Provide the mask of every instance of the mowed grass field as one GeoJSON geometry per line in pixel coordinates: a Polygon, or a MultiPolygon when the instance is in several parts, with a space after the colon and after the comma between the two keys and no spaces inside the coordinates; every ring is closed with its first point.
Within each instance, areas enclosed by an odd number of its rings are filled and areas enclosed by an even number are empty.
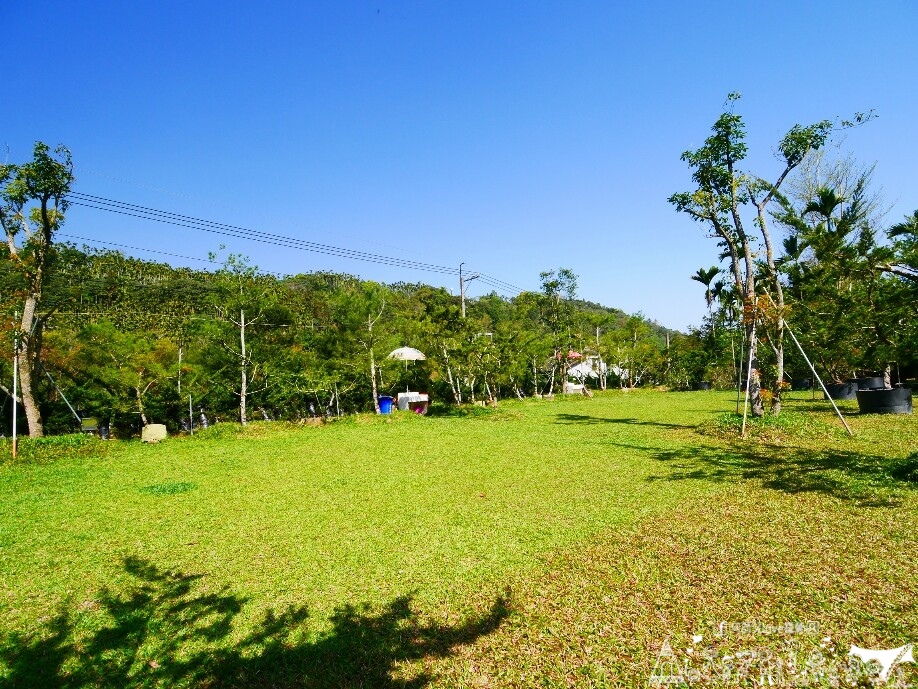
{"type": "MultiPolygon", "coordinates": [[[[688,684],[723,681],[728,655],[758,653],[735,678],[757,680],[781,657],[785,682],[818,650],[829,669],[850,644],[885,649],[918,640],[914,553],[918,539],[918,495],[909,456],[918,451],[918,423],[910,417],[861,417],[845,408],[856,437],[850,440],[826,404],[798,394],[780,421],[754,424],[748,440],[734,441],[731,394],[638,392],[546,401],[506,402],[499,409],[433,416],[354,417],[316,428],[257,422],[244,429],[225,423],[192,438],[174,438],[155,446],[127,443],[77,445],[54,459],[0,466],[0,686],[237,686],[241,687],[422,686],[645,686],[667,647],[688,684]]],[[[901,682],[918,681],[914,668],[901,664],[901,682]]],[[[809,669],[809,680],[832,682],[831,673],[809,669]]]]}

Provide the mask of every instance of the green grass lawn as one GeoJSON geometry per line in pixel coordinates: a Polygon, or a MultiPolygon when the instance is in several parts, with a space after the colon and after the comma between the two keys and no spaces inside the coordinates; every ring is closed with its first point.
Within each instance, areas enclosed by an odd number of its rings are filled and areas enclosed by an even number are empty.
{"type": "MultiPolygon", "coordinates": [[[[918,450],[915,417],[861,417],[846,407],[856,438],[849,439],[826,405],[799,394],[781,420],[754,424],[748,440],[733,441],[732,396],[726,393],[640,393],[502,404],[501,409],[435,416],[354,417],[317,428],[255,423],[244,430],[228,424],[149,447],[135,443],[75,445],[53,459],[0,466],[0,686],[310,686],[644,686],[666,637],[679,644],[679,662],[689,665],[691,637],[724,622],[812,622],[809,633],[792,638],[817,646],[826,635],[838,642],[886,648],[918,640],[914,559],[918,505],[908,456],[918,450]]],[[[783,643],[777,636],[748,630],[700,642],[711,653],[783,643]]]]}

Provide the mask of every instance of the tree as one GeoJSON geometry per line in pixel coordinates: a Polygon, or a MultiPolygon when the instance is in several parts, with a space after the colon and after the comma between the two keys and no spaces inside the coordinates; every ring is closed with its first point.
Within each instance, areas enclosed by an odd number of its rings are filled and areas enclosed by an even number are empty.
{"type": "Polygon", "coordinates": [[[883,270],[918,284],[918,210],[915,210],[911,216],[906,215],[903,221],[890,227],[887,234],[889,238],[893,241],[894,257],[881,266],[883,270]]]}
{"type": "Polygon", "coordinates": [[[766,212],[778,194],[780,186],[810,151],[821,148],[832,129],[832,123],[826,120],[807,126],[794,125],[777,145],[782,167],[774,182],[741,170],[739,166],[746,157],[745,125],[741,117],[731,110],[739,95],[734,93],[727,96],[731,107],[718,118],[703,146],[683,153],[681,159],[689,165],[696,187],[693,191],[674,194],[668,198],[678,211],[705,225],[725,249],[734,286],[743,303],[743,318],[750,355],[754,363],[750,373],[750,389],[753,415],[764,416],[757,352],[758,337],[755,326],[760,312],[757,290],[757,254],[759,238],[764,249],[761,274],[768,297],[775,304],[772,335],[767,339],[775,353],[776,367],[772,401],[774,414],[780,412],[783,371],[783,333],[784,297],[766,212]],[[758,231],[758,238],[747,231],[743,216],[743,209],[751,210],[754,215],[753,225],[758,231]]]}
{"type": "MultiPolygon", "coordinates": [[[[191,394],[196,405],[206,405],[209,416],[250,420],[260,405],[264,416],[296,419],[330,410],[365,410],[377,394],[386,394],[422,379],[435,400],[465,401],[545,391],[573,351],[600,350],[600,336],[622,328],[628,317],[624,312],[572,299],[576,278],[569,270],[546,274],[546,292],[523,293],[510,301],[492,294],[467,302],[467,318],[461,318],[459,299],[444,289],[415,284],[383,285],[327,272],[278,279],[248,266],[245,259],[235,255],[216,271],[194,271],[127,257],[116,252],[88,250],[55,243],[46,268],[41,310],[45,327],[41,363],[75,407],[111,420],[114,427],[125,432],[141,415],[179,431],[191,394]],[[416,346],[428,355],[428,361],[406,365],[387,359],[384,354],[401,345],[416,346]]],[[[19,307],[7,295],[25,295],[23,277],[9,258],[9,246],[0,243],[0,296],[5,317],[19,307]]],[[[69,411],[52,393],[39,395],[46,433],[72,428],[69,411]]],[[[630,361],[637,361],[647,338],[660,340],[661,329],[650,323],[650,336],[624,338],[630,361]]],[[[0,377],[9,389],[10,363],[0,359],[0,377]]],[[[648,381],[657,374],[651,364],[641,380],[648,381]]],[[[641,364],[629,364],[638,382],[641,364]]]]}
{"type": "Polygon", "coordinates": [[[691,277],[691,279],[700,283],[705,286],[705,297],[707,306],[709,311],[709,316],[712,312],[712,306],[718,294],[722,289],[722,283],[719,282],[715,284],[714,280],[721,271],[716,265],[708,269],[700,268],[691,277]]]}
{"type": "Polygon", "coordinates": [[[789,252],[781,265],[789,284],[789,297],[795,306],[791,319],[818,365],[837,381],[864,371],[872,372],[885,367],[887,385],[890,378],[890,361],[909,361],[912,357],[907,348],[909,323],[914,319],[914,295],[909,296],[911,282],[908,276],[907,253],[897,239],[908,232],[908,222],[890,228],[887,233],[893,241],[892,246],[879,243],[875,222],[879,196],[870,190],[871,168],[862,168],[859,176],[843,190],[826,186],[816,188],[812,197],[795,199],[798,211],[790,200],[783,201],[784,211],[776,217],[791,230],[784,247],[789,252]]]}
{"type": "Polygon", "coordinates": [[[659,370],[663,358],[658,336],[640,313],[629,317],[621,326],[610,331],[603,336],[606,358],[611,365],[614,373],[618,376],[620,387],[632,389],[647,382],[655,369],[659,370]]]}
{"type": "Polygon", "coordinates": [[[330,329],[330,347],[327,351],[327,355],[337,360],[337,365],[346,370],[350,379],[362,382],[354,386],[364,401],[368,391],[372,397],[374,411],[380,414],[379,393],[381,385],[381,366],[376,354],[391,345],[389,307],[392,295],[386,287],[378,283],[355,281],[344,285],[336,297],[333,315],[334,327],[330,329]]]}
{"type": "Polygon", "coordinates": [[[53,248],[53,235],[63,223],[68,204],[66,198],[73,181],[71,153],[65,147],[59,146],[52,151],[45,143],[35,142],[32,161],[21,165],[5,164],[0,167],[0,222],[6,237],[9,259],[22,278],[20,297],[22,304],[21,319],[19,325],[19,347],[16,354],[20,372],[21,397],[31,437],[43,436],[42,419],[35,395],[33,376],[41,355],[41,332],[43,321],[40,311],[49,258],[53,248]]]}
{"type": "Polygon", "coordinates": [[[113,411],[126,411],[130,408],[138,415],[143,426],[148,425],[147,395],[152,389],[177,375],[177,346],[166,338],[147,338],[143,332],[120,332],[110,322],[91,323],[79,331],[72,363],[78,367],[76,375],[85,377],[108,392],[110,399],[110,406],[113,411]]]}
{"type": "Polygon", "coordinates": [[[556,372],[560,366],[561,373],[562,393],[567,377],[572,341],[573,309],[571,302],[576,296],[577,277],[570,269],[561,268],[557,271],[547,271],[540,273],[542,292],[542,319],[552,337],[553,353],[549,394],[553,392],[556,372]]]}
{"type": "MultiPolygon", "coordinates": [[[[273,277],[261,274],[256,266],[250,265],[248,257],[233,254],[229,254],[222,268],[216,275],[218,284],[222,288],[219,294],[220,303],[215,306],[221,319],[234,326],[234,338],[221,337],[221,345],[236,361],[239,372],[239,386],[235,392],[239,400],[239,418],[242,426],[248,423],[248,400],[253,391],[248,387],[259,372],[260,363],[252,358],[251,341],[247,339],[252,327],[264,323],[267,310],[272,303],[274,290],[277,284],[273,277]]],[[[267,389],[268,383],[263,375],[262,387],[254,392],[260,392],[267,389]]]]}

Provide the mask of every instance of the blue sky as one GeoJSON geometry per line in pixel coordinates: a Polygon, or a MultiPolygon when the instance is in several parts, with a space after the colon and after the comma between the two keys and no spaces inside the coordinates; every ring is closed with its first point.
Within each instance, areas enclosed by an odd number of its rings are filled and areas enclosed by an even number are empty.
{"type": "MultiPolygon", "coordinates": [[[[34,140],[66,144],[74,154],[78,192],[351,249],[458,268],[459,262],[521,288],[537,289],[540,271],[564,266],[579,274],[579,296],[647,316],[675,329],[699,323],[704,311],[703,287],[688,279],[696,269],[716,263],[716,247],[695,224],[673,212],[665,198],[691,186],[680,152],[701,144],[732,90],[744,94],[736,109],[747,119],[751,170],[770,178],[778,171],[773,146],[790,126],[875,109],[878,119],[845,135],[844,147],[866,163],[877,163],[875,178],[891,208],[890,224],[918,207],[918,40],[918,2],[718,2],[700,3],[355,1],[351,2],[63,2],[9,0],[0,5],[6,60],[0,134],[13,162],[28,159],[34,140]]],[[[428,282],[459,290],[456,278],[275,247],[73,206],[63,233],[201,258],[221,245],[271,272],[340,271],[387,282],[428,282]]],[[[478,295],[486,286],[472,282],[469,293],[478,295]]]]}

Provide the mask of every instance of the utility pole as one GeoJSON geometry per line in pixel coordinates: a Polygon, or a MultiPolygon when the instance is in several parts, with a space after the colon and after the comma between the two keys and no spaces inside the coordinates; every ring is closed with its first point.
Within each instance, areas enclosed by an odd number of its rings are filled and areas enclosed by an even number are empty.
{"type": "Polygon", "coordinates": [[[459,268],[460,293],[461,299],[461,316],[464,320],[466,316],[465,301],[465,285],[469,282],[481,276],[477,272],[472,275],[464,278],[462,267],[465,262],[461,262],[459,268]]]}

